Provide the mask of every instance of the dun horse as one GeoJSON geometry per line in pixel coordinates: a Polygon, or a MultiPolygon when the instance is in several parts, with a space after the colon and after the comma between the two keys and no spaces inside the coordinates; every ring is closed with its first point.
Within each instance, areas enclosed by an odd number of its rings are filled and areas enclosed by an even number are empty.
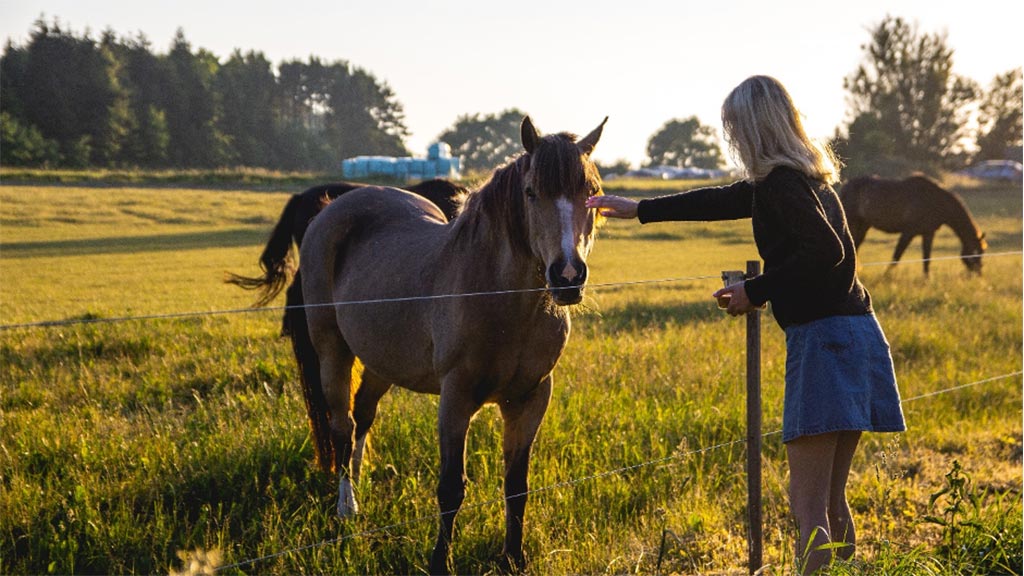
{"type": "MultiPolygon", "coordinates": [[[[255,277],[229,274],[226,281],[249,290],[258,290],[259,296],[254,306],[258,307],[265,306],[275,298],[289,281],[294,280],[292,286],[300,285],[298,279],[292,276],[298,271],[293,256],[292,244],[300,248],[302,240],[309,223],[327,204],[346,192],[368,185],[351,182],[335,182],[312,187],[292,196],[286,204],[260,258],[260,265],[264,275],[255,277]]],[[[421,182],[407,189],[422,196],[438,206],[449,220],[455,217],[462,199],[468,191],[465,187],[443,179],[434,179],[421,182]]],[[[287,306],[301,305],[301,289],[287,291],[287,306]]],[[[286,319],[285,332],[289,332],[286,319]]]]}
{"type": "Polygon", "coordinates": [[[842,187],[841,197],[855,245],[859,248],[869,228],[877,228],[885,232],[900,233],[890,267],[894,267],[914,237],[921,235],[924,275],[928,275],[933,240],[937,230],[943,225],[948,225],[959,238],[962,244],[961,259],[968,270],[980,274],[982,267],[981,256],[987,248],[987,243],[964,203],[957,195],[942,188],[933,181],[923,176],[914,176],[901,180],[888,180],[872,176],[853,179],[842,187]]]}
{"type": "MultiPolygon", "coordinates": [[[[353,182],[336,182],[312,187],[291,197],[285,206],[260,258],[263,276],[253,277],[230,274],[225,281],[260,293],[254,306],[261,307],[273,300],[290,280],[286,295],[285,309],[282,321],[282,334],[290,338],[300,373],[319,372],[319,366],[309,338],[306,313],[301,286],[301,272],[293,257],[293,245],[300,247],[309,222],[328,204],[341,195],[367,185],[353,182]]],[[[449,220],[455,217],[464,196],[469,192],[465,187],[443,179],[431,179],[407,188],[437,205],[449,220]]]]}
{"type": "Polygon", "coordinates": [[[520,127],[524,153],[497,170],[481,189],[469,195],[459,215],[448,224],[437,207],[419,197],[393,188],[367,187],[349,192],[328,206],[310,225],[301,249],[302,288],[308,308],[309,331],[320,365],[320,374],[303,374],[309,395],[323,394],[319,403],[310,403],[310,418],[320,466],[339,472],[338,515],[344,517],[358,512],[353,483],[358,480],[362,450],[380,399],[393,384],[418,392],[439,394],[440,469],[437,492],[441,524],[430,561],[431,573],[446,573],[455,518],[465,495],[464,454],[469,421],[485,403],[497,403],[503,418],[504,493],[506,499],[504,557],[515,566],[523,565],[522,541],[530,450],[551,396],[553,371],[570,333],[570,319],[566,306],[580,302],[587,277],[586,259],[594,242],[595,213],[585,208],[586,197],[601,193],[600,178],[590,157],[605,123],[577,142],[572,134],[540,135],[527,116],[520,127]],[[363,366],[361,378],[353,371],[357,358],[363,366]]]}

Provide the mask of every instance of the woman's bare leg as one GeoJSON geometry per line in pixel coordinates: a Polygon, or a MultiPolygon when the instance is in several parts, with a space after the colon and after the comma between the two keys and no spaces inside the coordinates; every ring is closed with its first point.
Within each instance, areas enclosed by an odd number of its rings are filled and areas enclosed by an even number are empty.
{"type": "Polygon", "coordinates": [[[849,507],[846,496],[846,487],[853,457],[859,442],[861,431],[845,431],[839,433],[832,468],[831,484],[829,493],[828,516],[831,540],[835,543],[843,543],[848,544],[836,549],[836,553],[839,558],[847,560],[854,556],[856,539],[854,522],[849,507]]]}
{"type": "Polygon", "coordinates": [[[798,525],[799,533],[796,556],[803,575],[813,574],[820,568],[829,564],[832,559],[832,549],[827,546],[831,541],[828,509],[833,475],[834,461],[839,438],[839,432],[801,437],[786,443],[790,472],[790,483],[789,490],[791,509],[798,525]]]}

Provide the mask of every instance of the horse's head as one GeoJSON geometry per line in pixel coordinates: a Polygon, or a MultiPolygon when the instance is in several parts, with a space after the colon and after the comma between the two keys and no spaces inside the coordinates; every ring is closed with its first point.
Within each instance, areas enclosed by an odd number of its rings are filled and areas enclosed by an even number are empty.
{"type": "Polygon", "coordinates": [[[521,126],[522,143],[527,153],[523,178],[524,212],[531,252],[543,263],[545,280],[555,303],[559,305],[571,305],[580,302],[587,277],[586,259],[591,251],[595,228],[595,212],[584,205],[589,196],[601,194],[601,181],[597,169],[590,156],[601,135],[606,118],[595,130],[577,142],[574,135],[563,133],[542,137],[527,116],[521,126]]]}
{"type": "Polygon", "coordinates": [[[982,271],[982,255],[987,248],[987,243],[983,232],[978,232],[976,238],[976,242],[963,242],[961,257],[962,261],[969,271],[980,275],[982,271]]]}

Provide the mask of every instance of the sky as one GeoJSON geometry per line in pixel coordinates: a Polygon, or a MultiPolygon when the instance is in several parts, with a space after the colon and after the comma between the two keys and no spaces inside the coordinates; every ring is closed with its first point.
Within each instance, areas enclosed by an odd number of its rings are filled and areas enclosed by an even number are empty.
{"type": "Polygon", "coordinates": [[[862,61],[870,30],[888,16],[904,18],[924,34],[945,34],[947,46],[954,50],[953,71],[987,87],[995,76],[1021,66],[1024,59],[1024,3],[1002,0],[849,0],[845,2],[724,0],[590,0],[586,1],[532,0],[497,2],[486,0],[295,0],[270,2],[263,0],[0,0],[0,29],[4,43],[26,44],[34,22],[42,17],[80,35],[88,33],[95,38],[108,28],[121,37],[144,34],[155,53],[167,53],[180,27],[194,50],[204,48],[224,60],[235,50],[261,52],[274,64],[295,59],[343,60],[364,69],[391,87],[405,111],[409,149],[417,156],[425,156],[427,146],[465,114],[494,114],[513,107],[528,113],[542,133],[568,131],[583,135],[610,117],[593,157],[608,164],[623,159],[637,166],[644,160],[647,142],[667,121],[695,116],[720,134],[720,105],[730,90],[749,75],[768,74],[784,82],[800,109],[811,137],[827,138],[848,121],[844,81],[862,61]]]}

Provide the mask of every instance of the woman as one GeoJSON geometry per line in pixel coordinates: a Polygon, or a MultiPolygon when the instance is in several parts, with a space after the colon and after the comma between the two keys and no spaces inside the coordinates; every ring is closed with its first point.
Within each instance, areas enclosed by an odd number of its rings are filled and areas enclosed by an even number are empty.
{"type": "Polygon", "coordinates": [[[838,180],[837,162],[829,149],[809,140],[791,97],[778,80],[763,75],[746,79],[728,95],[721,110],[726,141],[745,170],[746,179],[724,187],[711,187],[640,201],[614,196],[593,196],[587,203],[607,217],[638,218],[643,223],[660,221],[752,219],[755,242],[764,263],[764,274],[716,291],[714,297],[730,297],[726,311],[733,316],[745,314],[770,301],[775,319],[785,332],[787,352],[783,431],[790,471],[789,501],[800,531],[796,556],[802,559],[802,573],[811,574],[832,560],[832,552],[846,560],[854,554],[855,528],[845,494],[852,459],[863,431],[894,432],[906,430],[888,344],[872,310],[869,294],[856,277],[856,252],[840,201],[830,185],[838,180]]]}

